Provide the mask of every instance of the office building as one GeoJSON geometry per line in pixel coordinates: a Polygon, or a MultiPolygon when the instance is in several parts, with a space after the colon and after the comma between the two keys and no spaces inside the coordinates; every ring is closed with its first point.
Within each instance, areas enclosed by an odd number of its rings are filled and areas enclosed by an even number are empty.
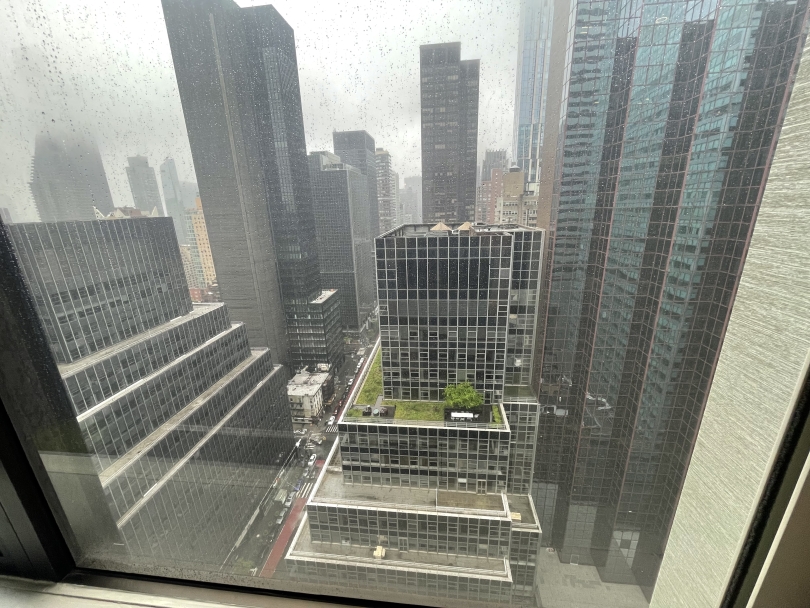
{"type": "Polygon", "coordinates": [[[150,166],[146,157],[141,156],[129,157],[126,172],[135,207],[147,213],[152,213],[156,209],[159,215],[163,216],[163,207],[154,168],[150,166]]]}
{"type": "Polygon", "coordinates": [[[496,201],[495,224],[516,224],[548,230],[550,226],[551,216],[551,200],[539,200],[538,184],[525,181],[525,173],[515,166],[503,176],[501,194],[496,201]]]}
{"type": "Polygon", "coordinates": [[[18,224],[7,227],[44,330],[57,363],[89,453],[128,555],[134,563],[219,570],[294,444],[286,392],[287,373],[282,366],[273,364],[267,349],[250,349],[244,324],[231,324],[225,304],[192,306],[172,222],[167,218],[128,220],[18,224]]]}
{"type": "Polygon", "coordinates": [[[506,169],[499,167],[495,167],[490,172],[490,177],[487,181],[482,181],[477,190],[476,219],[478,222],[491,224],[498,223],[496,214],[498,198],[502,196],[503,192],[503,179],[506,169]]]}
{"type": "MultiPolygon", "coordinates": [[[[513,140],[514,162],[523,172],[526,182],[540,182],[542,167],[541,152],[544,145],[547,117],[546,113],[549,102],[549,74],[552,60],[551,49],[552,28],[554,16],[554,0],[522,0],[521,4],[515,101],[515,111],[513,140]]],[[[563,57],[556,56],[557,61],[563,62],[563,57]]],[[[486,179],[486,175],[482,175],[482,181],[486,179]]],[[[553,173],[553,166],[548,169],[553,173]]]]}
{"type": "Polygon", "coordinates": [[[421,178],[417,177],[406,177],[404,180],[405,184],[404,188],[399,189],[399,194],[401,214],[401,219],[400,223],[404,224],[421,223],[421,212],[420,208],[421,190],[421,178]]]}
{"type": "Polygon", "coordinates": [[[166,158],[160,167],[161,182],[167,215],[173,219],[179,244],[184,245],[188,245],[188,237],[186,231],[186,222],[185,213],[186,205],[184,201],[184,196],[181,183],[178,176],[175,161],[171,158],[166,158]]]}
{"type": "Polygon", "coordinates": [[[509,167],[509,161],[506,150],[488,150],[485,151],[484,159],[482,163],[481,176],[480,180],[482,183],[490,180],[493,169],[500,169],[505,172],[509,167]]]}
{"type": "Polygon", "coordinates": [[[304,425],[313,423],[322,415],[325,401],[332,396],[328,386],[333,379],[330,371],[322,371],[310,372],[303,369],[293,376],[287,384],[287,394],[293,423],[304,425]]]}
{"type": "Polygon", "coordinates": [[[604,581],[638,583],[649,597],[654,584],[723,337],[799,57],[807,13],[807,2],[720,2],[686,5],[680,2],[642,3],[629,12],[615,7],[595,15],[589,2],[576,4],[569,53],[571,82],[563,109],[566,120],[555,206],[551,286],[543,361],[542,410],[533,490],[546,539],[562,561],[596,565],[604,581]]]}
{"type": "Polygon", "coordinates": [[[476,60],[461,60],[461,43],[420,45],[421,117],[422,193],[422,221],[429,223],[444,222],[452,225],[475,220],[475,212],[477,177],[477,146],[480,61],[476,60]]]}
{"type": "Polygon", "coordinates": [[[374,236],[390,231],[401,223],[402,212],[400,207],[399,194],[399,177],[397,172],[393,171],[391,154],[381,148],[376,148],[375,156],[376,164],[379,219],[379,233],[374,236]]]}
{"type": "Polygon", "coordinates": [[[95,217],[100,220],[127,219],[138,219],[154,217],[161,217],[156,208],[148,213],[134,207],[116,207],[112,212],[105,216],[98,209],[94,207],[95,217]]]}
{"type": "Polygon", "coordinates": [[[191,256],[195,269],[195,274],[198,278],[198,283],[195,287],[204,288],[217,282],[217,276],[210,245],[206,221],[201,199],[197,197],[195,201],[195,209],[184,209],[184,221],[188,238],[191,256]]]}
{"type": "Polygon", "coordinates": [[[316,233],[322,285],[326,288],[337,289],[340,297],[341,322],[344,328],[350,331],[360,331],[376,307],[376,287],[374,281],[374,266],[370,208],[368,204],[368,190],[366,177],[356,168],[343,162],[341,158],[329,152],[311,152],[309,159],[314,202],[316,233]]]}
{"type": "Polygon", "coordinates": [[[371,233],[373,239],[381,233],[380,224],[380,214],[377,190],[378,186],[376,170],[376,151],[374,139],[365,131],[346,131],[344,132],[333,132],[333,145],[335,154],[339,156],[342,161],[358,169],[367,178],[368,201],[371,217],[371,233]]]}
{"type": "MultiPolygon", "coordinates": [[[[411,601],[413,596],[432,596],[448,606],[516,605],[535,606],[537,553],[540,547],[541,532],[532,500],[527,494],[531,476],[538,417],[537,402],[511,402],[483,407],[479,419],[453,419],[449,409],[440,417],[421,417],[405,411],[413,404],[402,403],[376,409],[362,404],[349,404],[338,422],[338,436],[306,505],[306,514],[284,559],[290,575],[313,585],[351,586],[353,593],[385,592],[390,601],[411,601]]],[[[379,352],[378,347],[371,354],[372,360],[379,352]]]]}
{"type": "Polygon", "coordinates": [[[405,213],[410,213],[413,218],[413,222],[402,222],[405,223],[422,223],[422,180],[421,176],[413,176],[409,177],[405,177],[404,180],[405,188],[414,192],[416,196],[416,205],[415,210],[411,205],[405,213]]]}
{"type": "Polygon", "coordinates": [[[45,222],[95,219],[93,206],[106,215],[113,211],[113,202],[98,147],[90,138],[80,134],[46,131],[36,135],[31,174],[30,189],[40,220],[45,222]]]}
{"type": "Polygon", "coordinates": [[[468,382],[483,396],[485,403],[496,403],[530,385],[534,364],[538,318],[540,274],[545,231],[514,225],[492,226],[467,224],[452,228],[445,225],[406,225],[376,238],[376,251],[384,398],[389,399],[441,401],[446,385],[468,382]]]}
{"type": "Polygon", "coordinates": [[[274,360],[296,367],[323,362],[340,365],[344,353],[333,345],[341,343],[338,294],[321,290],[312,195],[306,151],[294,32],[273,6],[241,7],[231,0],[163,0],[164,15],[201,198],[204,202],[211,251],[218,273],[221,294],[235,318],[247,324],[253,345],[270,347],[274,360]],[[320,331],[332,331],[330,335],[314,335],[320,331]]]}
{"type": "MultiPolygon", "coordinates": [[[[185,276],[190,290],[193,289],[200,289],[203,285],[204,281],[203,281],[199,266],[196,264],[192,254],[192,247],[189,245],[179,245],[180,253],[185,276]]],[[[195,301],[193,297],[191,301],[195,301]]]]}

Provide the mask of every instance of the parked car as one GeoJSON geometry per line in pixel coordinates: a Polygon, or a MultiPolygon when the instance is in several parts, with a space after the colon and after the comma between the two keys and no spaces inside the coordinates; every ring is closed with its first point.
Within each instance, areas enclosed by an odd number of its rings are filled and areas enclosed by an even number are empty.
{"type": "Polygon", "coordinates": [[[316,454],[312,454],[309,459],[307,467],[308,466],[312,467],[315,463],[317,458],[317,455],[316,454]]]}
{"type": "Polygon", "coordinates": [[[333,415],[329,418],[328,423],[329,427],[330,426],[334,424],[336,419],[337,418],[333,415]]]}
{"type": "Polygon", "coordinates": [[[284,520],[284,516],[282,515],[276,519],[276,524],[278,525],[282,524],[284,520]]]}
{"type": "Polygon", "coordinates": [[[293,501],[294,496],[294,492],[290,492],[285,501],[284,504],[285,507],[290,507],[293,501]]]}

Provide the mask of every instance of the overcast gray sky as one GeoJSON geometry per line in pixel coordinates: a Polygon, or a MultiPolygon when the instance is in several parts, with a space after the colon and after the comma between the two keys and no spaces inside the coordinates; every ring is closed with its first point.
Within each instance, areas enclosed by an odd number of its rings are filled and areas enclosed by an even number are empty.
{"type": "MultiPolygon", "coordinates": [[[[193,166],[159,0],[0,0],[0,206],[10,206],[16,222],[37,219],[27,185],[36,133],[49,125],[90,131],[98,143],[116,206],[133,204],[124,169],[127,156],[146,155],[156,170],[167,155],[175,158],[181,180],[194,180],[193,166]]],[[[519,0],[497,2],[462,0],[282,0],[255,4],[273,4],[295,31],[308,150],[332,149],[332,130],[365,129],[394,156],[394,167],[402,177],[421,174],[419,135],[419,44],[462,41],[462,59],[480,58],[479,162],[485,148],[511,148],[519,10],[519,0]]]]}

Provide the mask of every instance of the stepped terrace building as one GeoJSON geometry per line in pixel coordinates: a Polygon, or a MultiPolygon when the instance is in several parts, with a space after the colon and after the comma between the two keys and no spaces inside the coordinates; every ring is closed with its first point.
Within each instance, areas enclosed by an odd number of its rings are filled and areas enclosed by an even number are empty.
{"type": "Polygon", "coordinates": [[[537,553],[542,535],[529,490],[538,422],[538,405],[534,402],[507,402],[461,411],[447,410],[442,404],[368,399],[380,382],[378,347],[365,371],[363,385],[338,421],[339,434],[306,506],[306,514],[285,557],[289,575],[315,585],[350,586],[371,591],[384,591],[392,601],[411,602],[415,593],[424,602],[445,606],[493,605],[502,604],[535,606],[537,553]]]}
{"type": "Polygon", "coordinates": [[[281,365],[273,365],[268,348],[250,348],[245,325],[231,322],[225,304],[192,305],[171,217],[115,220],[16,224],[7,227],[35,306],[71,402],[72,411],[58,414],[76,419],[123,544],[132,560],[151,565],[219,569],[295,443],[286,393],[287,372],[281,365]]]}

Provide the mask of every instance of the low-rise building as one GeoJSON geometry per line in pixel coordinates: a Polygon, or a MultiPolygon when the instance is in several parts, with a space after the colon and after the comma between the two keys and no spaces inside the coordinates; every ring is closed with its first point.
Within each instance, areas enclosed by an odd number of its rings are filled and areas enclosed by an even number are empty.
{"type": "Polygon", "coordinates": [[[288,397],[293,423],[307,424],[321,416],[325,402],[329,397],[328,392],[325,387],[331,379],[330,371],[325,371],[314,373],[305,370],[298,373],[288,382],[287,389],[288,397]]]}

